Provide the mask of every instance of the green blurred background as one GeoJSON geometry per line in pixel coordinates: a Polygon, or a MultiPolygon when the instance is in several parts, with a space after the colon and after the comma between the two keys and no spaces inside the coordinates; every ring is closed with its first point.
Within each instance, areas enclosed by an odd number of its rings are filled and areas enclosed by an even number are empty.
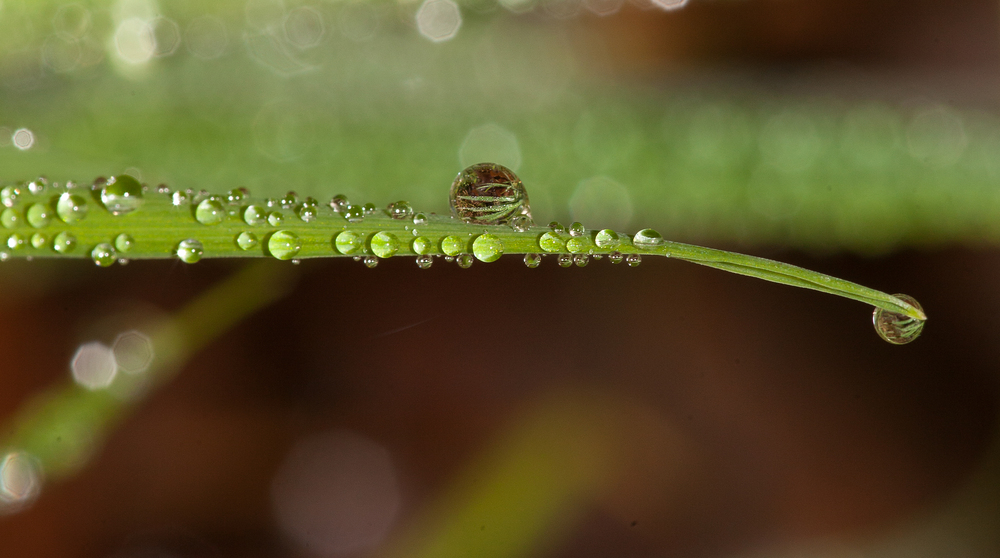
{"type": "MultiPolygon", "coordinates": [[[[930,318],[924,337],[901,349],[879,341],[858,304],[674,262],[645,260],[637,270],[593,260],[586,269],[524,268],[515,258],[466,270],[440,262],[426,272],[399,257],[370,270],[347,260],[281,266],[296,284],[284,299],[213,338],[189,323],[188,336],[204,335],[207,347],[177,363],[178,378],[118,408],[109,424],[97,404],[64,415],[78,427],[40,434],[80,449],[72,464],[46,463],[30,496],[0,514],[0,556],[822,556],[996,556],[1000,550],[996,429],[1000,254],[1000,2],[805,0],[552,0],[381,2],[212,1],[2,2],[0,6],[0,181],[82,181],[127,171],[152,186],[222,192],[241,186],[262,197],[293,191],[325,201],[336,193],[380,206],[404,198],[420,210],[446,212],[449,183],[463,166],[489,159],[516,169],[528,189],[535,218],[630,230],[653,226],[669,238],[773,257],[921,300],[930,318]]],[[[46,387],[68,385],[69,363],[82,342],[112,343],[119,333],[168,320],[241,266],[240,262],[137,262],[104,270],[83,262],[9,261],[0,265],[0,434],[9,440],[46,387]]]]}

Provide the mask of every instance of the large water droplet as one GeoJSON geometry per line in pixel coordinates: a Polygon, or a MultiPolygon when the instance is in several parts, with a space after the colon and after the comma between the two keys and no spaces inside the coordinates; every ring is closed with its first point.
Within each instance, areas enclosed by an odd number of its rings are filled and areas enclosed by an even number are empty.
{"type": "Polygon", "coordinates": [[[250,205],[243,211],[243,218],[245,223],[251,226],[259,226],[265,224],[267,220],[267,217],[265,209],[259,206],[254,205],[250,205]]]}
{"type": "Polygon", "coordinates": [[[390,217],[394,219],[407,219],[413,216],[413,209],[407,201],[398,201],[388,205],[387,210],[390,217]]]}
{"type": "Polygon", "coordinates": [[[114,245],[117,251],[121,253],[127,252],[133,248],[135,244],[135,240],[129,234],[122,233],[115,238],[114,245]]]}
{"type": "Polygon", "coordinates": [[[26,219],[31,226],[35,228],[42,228],[46,226],[50,223],[52,216],[52,212],[45,204],[39,203],[35,203],[30,206],[26,212],[26,219]]]}
{"type": "Polygon", "coordinates": [[[521,215],[531,217],[528,195],[521,181],[510,169],[493,163],[480,163],[469,167],[459,173],[451,187],[450,194],[450,204],[453,215],[467,222],[479,224],[507,224],[514,216],[521,215]]]}
{"type": "Polygon", "coordinates": [[[67,192],[60,195],[56,204],[56,210],[57,214],[61,220],[68,224],[76,223],[85,218],[88,208],[86,200],[81,196],[67,192]]]}
{"type": "Polygon", "coordinates": [[[359,234],[352,231],[343,231],[335,237],[334,245],[338,252],[345,255],[350,255],[355,253],[363,247],[363,238],[359,234]]]}
{"type": "Polygon", "coordinates": [[[10,229],[14,228],[20,225],[23,220],[20,214],[14,208],[6,208],[0,214],[0,223],[4,227],[10,229]]]}
{"type": "Polygon", "coordinates": [[[246,251],[258,246],[258,238],[252,232],[244,231],[236,236],[235,242],[240,249],[246,251]]]}
{"type": "Polygon", "coordinates": [[[23,235],[19,233],[13,233],[8,237],[7,242],[7,247],[12,250],[18,250],[24,247],[27,242],[27,238],[23,235]]]}
{"type": "Polygon", "coordinates": [[[579,237],[583,235],[586,230],[583,224],[579,222],[575,222],[571,224],[569,230],[569,234],[574,237],[579,237]]]}
{"type": "Polygon", "coordinates": [[[280,230],[272,234],[268,240],[268,250],[273,257],[280,260],[291,260],[301,249],[301,242],[298,236],[293,232],[284,230],[280,230]]]}
{"type": "Polygon", "coordinates": [[[17,200],[21,193],[21,191],[19,187],[13,185],[9,185],[0,190],[0,202],[3,206],[12,207],[16,204],[17,200]]]}
{"type": "Polygon", "coordinates": [[[95,264],[101,267],[108,267],[114,264],[117,259],[117,255],[113,246],[108,243],[101,243],[92,248],[91,257],[95,264]]]}
{"type": "Polygon", "coordinates": [[[185,263],[192,264],[201,260],[204,254],[203,244],[196,239],[185,239],[178,244],[176,251],[178,258],[185,263]]]}
{"type": "Polygon", "coordinates": [[[471,267],[474,261],[474,257],[470,254],[466,253],[465,254],[461,254],[456,257],[456,262],[459,267],[463,269],[467,269],[471,267]]]}
{"type": "Polygon", "coordinates": [[[425,225],[428,221],[427,216],[423,213],[416,213],[413,217],[412,221],[414,225],[420,226],[425,225]]]}
{"type": "Polygon", "coordinates": [[[345,207],[341,212],[345,219],[346,219],[350,222],[355,223],[363,221],[365,213],[362,206],[350,204],[345,207]]]}
{"type": "Polygon", "coordinates": [[[572,253],[580,253],[589,251],[593,246],[588,237],[572,237],[566,243],[566,249],[572,253]]]}
{"type": "Polygon", "coordinates": [[[429,238],[421,236],[415,237],[412,242],[412,248],[414,252],[420,255],[429,254],[433,249],[433,244],[429,238]]]}
{"type": "Polygon", "coordinates": [[[316,207],[308,205],[304,205],[299,208],[297,213],[300,219],[305,222],[311,222],[316,218],[318,213],[316,207]]]}
{"type": "Polygon", "coordinates": [[[564,241],[554,232],[546,232],[539,238],[539,245],[541,249],[547,252],[561,252],[565,250],[566,246],[564,241]]]}
{"type": "Polygon", "coordinates": [[[369,243],[372,252],[377,256],[381,258],[387,258],[391,257],[397,253],[400,247],[400,243],[397,237],[391,233],[382,231],[373,235],[369,243]]]}
{"type": "Polygon", "coordinates": [[[641,264],[641,255],[637,254],[630,254],[625,257],[625,261],[629,267],[635,267],[641,264]]]}
{"type": "Polygon", "coordinates": [[[568,268],[572,266],[573,262],[573,256],[569,254],[558,254],[557,261],[558,265],[564,268],[568,268]]]}
{"type": "Polygon", "coordinates": [[[539,254],[533,253],[529,253],[524,255],[524,264],[529,268],[537,268],[540,264],[543,257],[539,254]]]}
{"type": "Polygon", "coordinates": [[[566,228],[562,224],[557,221],[551,221],[548,226],[551,231],[555,233],[566,233],[566,228]]]}
{"type": "Polygon", "coordinates": [[[216,225],[222,222],[226,216],[226,212],[222,204],[218,201],[214,199],[209,198],[201,201],[195,209],[195,217],[198,222],[204,225],[216,225]]]}
{"type": "Polygon", "coordinates": [[[121,215],[129,213],[139,208],[143,201],[142,185],[132,176],[126,174],[110,177],[101,190],[100,199],[110,213],[114,215],[121,215]]]}
{"type": "Polygon", "coordinates": [[[241,187],[235,188],[230,191],[226,199],[231,203],[238,203],[242,201],[249,196],[249,192],[246,188],[241,187]]]}
{"type": "Polygon", "coordinates": [[[618,264],[622,262],[624,258],[623,254],[619,252],[615,251],[608,255],[609,261],[613,264],[618,264]]]}
{"type": "Polygon", "coordinates": [[[466,250],[467,242],[461,237],[453,235],[450,235],[441,240],[441,246],[442,252],[449,256],[456,256],[466,250]]]}
{"type": "Polygon", "coordinates": [[[525,232],[534,224],[531,218],[525,215],[517,215],[510,219],[509,224],[512,229],[517,232],[525,232]]]}
{"type": "Polygon", "coordinates": [[[608,249],[616,247],[620,242],[620,237],[615,231],[608,229],[603,229],[596,234],[594,241],[598,247],[608,249]]]}
{"type": "Polygon", "coordinates": [[[64,231],[57,234],[53,240],[53,249],[57,252],[63,254],[71,252],[76,247],[77,241],[75,235],[66,231],[64,231]]]}
{"type": "Polygon", "coordinates": [[[429,255],[421,255],[416,257],[416,262],[417,266],[421,269],[426,269],[430,268],[433,263],[433,257],[429,255]]]}
{"type": "Polygon", "coordinates": [[[663,243],[662,235],[653,229],[643,229],[636,233],[633,238],[633,244],[637,247],[645,249],[651,249],[663,243]]]}
{"type": "Polygon", "coordinates": [[[330,202],[329,205],[334,212],[341,213],[349,204],[347,198],[343,194],[338,194],[333,197],[330,202]]]}
{"type": "MultiPolygon", "coordinates": [[[[904,314],[892,312],[877,307],[873,313],[873,324],[879,336],[889,343],[900,345],[909,343],[916,339],[921,334],[925,321],[912,318],[904,314]]],[[[921,305],[913,298],[904,294],[895,294],[894,296],[922,311],[921,305]]]]}
{"type": "Polygon", "coordinates": [[[473,254],[475,258],[483,262],[488,263],[498,260],[504,254],[504,247],[500,238],[492,234],[483,234],[476,237],[473,243],[473,254]]]}
{"type": "Polygon", "coordinates": [[[365,266],[369,268],[375,268],[378,264],[379,261],[377,257],[370,255],[369,256],[365,256],[362,260],[365,266]]]}
{"type": "Polygon", "coordinates": [[[37,249],[43,248],[48,242],[48,236],[43,233],[34,233],[31,237],[30,241],[32,246],[37,249]]]}

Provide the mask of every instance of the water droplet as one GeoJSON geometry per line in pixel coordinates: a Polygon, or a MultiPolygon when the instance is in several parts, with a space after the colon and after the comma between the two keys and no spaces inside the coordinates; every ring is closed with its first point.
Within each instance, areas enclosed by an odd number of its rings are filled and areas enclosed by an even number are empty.
{"type": "Polygon", "coordinates": [[[176,249],[176,253],[179,259],[185,263],[192,264],[201,260],[204,254],[204,249],[202,243],[196,239],[187,239],[180,242],[176,249]]]}
{"type": "Polygon", "coordinates": [[[43,233],[34,233],[31,237],[31,244],[34,248],[39,249],[45,247],[48,242],[48,236],[43,233]]]}
{"type": "Polygon", "coordinates": [[[130,260],[123,258],[119,258],[117,261],[118,264],[123,266],[128,265],[128,264],[130,260]]]}
{"type": "Polygon", "coordinates": [[[540,264],[543,257],[539,254],[533,253],[529,253],[524,255],[524,264],[529,268],[537,268],[540,264]]]}
{"type": "Polygon", "coordinates": [[[243,219],[245,223],[251,226],[259,226],[266,223],[267,218],[265,210],[259,206],[254,205],[250,205],[243,211],[243,219]]]}
{"type": "Polygon", "coordinates": [[[564,268],[572,267],[573,262],[573,256],[568,254],[560,254],[557,259],[558,265],[564,268]]]}
{"type": "Polygon", "coordinates": [[[534,224],[531,218],[525,215],[516,215],[511,219],[509,223],[512,229],[517,232],[525,232],[534,224]]]}
{"type": "Polygon", "coordinates": [[[195,217],[198,222],[204,225],[216,225],[222,222],[226,215],[225,209],[220,202],[209,198],[201,201],[197,206],[195,210],[195,217]]]}
{"type": "Polygon", "coordinates": [[[280,230],[272,234],[268,240],[268,250],[273,257],[280,260],[288,260],[296,256],[301,249],[301,242],[298,236],[293,232],[284,230],[280,230]]]}
{"type": "Polygon", "coordinates": [[[289,261],[291,262],[290,263],[294,265],[300,265],[302,261],[301,259],[293,259],[289,261]]]}
{"type": "Polygon", "coordinates": [[[290,208],[297,203],[298,197],[297,193],[293,191],[289,191],[280,201],[281,206],[286,209],[290,208]]]}
{"type": "Polygon", "coordinates": [[[17,200],[21,193],[20,187],[9,185],[0,190],[0,203],[7,207],[12,207],[16,204],[17,200]]]}
{"type": "Polygon", "coordinates": [[[362,260],[365,266],[369,268],[375,268],[378,264],[378,258],[374,256],[368,255],[370,256],[365,256],[362,260]]]}
{"type": "Polygon", "coordinates": [[[266,198],[265,203],[266,207],[271,208],[278,207],[280,204],[280,200],[275,198],[266,198]]]}
{"type": "Polygon", "coordinates": [[[413,216],[413,209],[407,201],[398,201],[388,205],[387,210],[390,217],[394,219],[407,219],[413,216]]]}
{"type": "Polygon", "coordinates": [[[101,267],[108,267],[114,264],[117,259],[117,255],[113,246],[108,243],[101,243],[92,248],[91,257],[95,264],[101,267]]]}
{"type": "Polygon", "coordinates": [[[34,195],[41,195],[44,191],[47,184],[47,180],[43,177],[39,177],[39,178],[27,184],[27,188],[30,193],[34,195]]]}
{"type": "Polygon", "coordinates": [[[336,235],[334,245],[338,252],[345,255],[353,254],[363,247],[363,240],[360,234],[351,231],[344,231],[336,235]]]}
{"type": "Polygon", "coordinates": [[[566,228],[562,224],[556,221],[551,221],[548,226],[551,231],[555,233],[566,233],[566,228]]]}
{"type": "Polygon", "coordinates": [[[134,238],[127,234],[123,233],[115,237],[114,245],[117,251],[122,253],[127,252],[133,248],[135,244],[134,238]]]}
{"type": "Polygon", "coordinates": [[[14,208],[6,208],[0,215],[0,223],[4,227],[10,229],[17,227],[22,222],[22,218],[14,208]]]}
{"type": "Polygon", "coordinates": [[[268,214],[267,221],[270,226],[276,227],[282,225],[284,221],[283,214],[277,211],[275,211],[268,214]]]}
{"type": "Polygon", "coordinates": [[[571,224],[569,230],[569,234],[574,237],[579,237],[583,235],[586,230],[583,224],[579,222],[575,222],[571,224]]]}
{"type": "Polygon", "coordinates": [[[521,215],[531,217],[528,195],[521,181],[510,169],[493,163],[480,163],[469,167],[460,172],[451,186],[450,195],[450,203],[452,214],[466,222],[481,224],[507,224],[514,216],[521,215]]]}
{"type": "Polygon", "coordinates": [[[365,215],[369,215],[373,214],[377,211],[377,207],[373,204],[371,203],[367,203],[363,205],[363,211],[365,215]]]}
{"type": "Polygon", "coordinates": [[[433,249],[433,243],[426,237],[419,236],[414,238],[412,242],[412,248],[415,253],[422,255],[430,253],[433,249]]]}
{"type": "Polygon", "coordinates": [[[450,235],[441,240],[441,244],[442,252],[449,256],[456,256],[466,250],[467,242],[463,239],[454,235],[450,235]]]}
{"type": "MultiPolygon", "coordinates": [[[[904,314],[892,312],[877,307],[873,313],[873,324],[880,337],[889,343],[900,345],[912,342],[921,334],[925,321],[912,318],[904,314]]],[[[921,305],[913,298],[904,294],[895,294],[894,296],[922,311],[921,305]]]]}
{"type": "Polygon", "coordinates": [[[624,257],[620,252],[615,251],[608,255],[609,261],[613,264],[618,264],[623,261],[624,257]]]}
{"type": "Polygon", "coordinates": [[[12,250],[18,250],[24,247],[27,242],[25,236],[19,233],[13,233],[8,237],[7,242],[7,246],[12,250]]]}
{"type": "Polygon", "coordinates": [[[235,242],[240,249],[245,251],[253,248],[258,245],[258,238],[252,232],[244,231],[236,236],[235,242]]]}
{"type": "Polygon", "coordinates": [[[76,223],[85,218],[88,208],[86,200],[82,197],[78,195],[65,192],[59,196],[56,206],[56,211],[61,220],[68,224],[76,223]]]}
{"type": "Polygon", "coordinates": [[[421,269],[426,269],[430,268],[433,263],[433,257],[429,255],[421,255],[416,257],[416,262],[417,266],[421,269]]]}
{"type": "Polygon", "coordinates": [[[596,234],[595,239],[596,245],[601,248],[614,248],[620,244],[620,237],[615,231],[608,229],[603,229],[596,234]]]}
{"type": "Polygon", "coordinates": [[[452,256],[444,256],[443,260],[444,259],[447,262],[453,262],[455,258],[452,256]]]}
{"type": "Polygon", "coordinates": [[[387,258],[391,257],[397,253],[400,247],[400,243],[397,237],[391,233],[382,231],[373,235],[369,242],[371,250],[375,255],[381,258],[387,258]]]}
{"type": "Polygon", "coordinates": [[[301,206],[306,207],[318,208],[318,202],[315,198],[311,197],[306,197],[303,201],[301,206]]]}
{"type": "Polygon", "coordinates": [[[26,212],[26,219],[31,226],[35,228],[42,228],[48,225],[51,221],[52,213],[50,209],[45,204],[39,203],[35,203],[30,206],[26,212]]]}
{"type": "Polygon", "coordinates": [[[473,263],[474,259],[472,255],[467,253],[456,256],[456,263],[460,268],[467,269],[471,267],[473,263]]]}
{"type": "Polygon", "coordinates": [[[359,205],[348,205],[342,209],[342,216],[350,222],[356,223],[362,221],[364,217],[364,209],[359,205]]]}
{"type": "Polygon", "coordinates": [[[428,221],[427,216],[423,213],[416,213],[413,217],[412,221],[414,225],[420,226],[425,225],[428,221]]]}
{"type": "Polygon", "coordinates": [[[581,253],[590,250],[593,246],[588,237],[572,237],[566,243],[566,249],[572,253],[581,253]]]}
{"type": "Polygon", "coordinates": [[[663,243],[662,235],[653,229],[642,229],[633,236],[633,244],[637,247],[645,249],[651,249],[663,243]]]}
{"type": "Polygon", "coordinates": [[[249,191],[245,188],[241,187],[239,188],[235,188],[230,191],[226,199],[231,203],[238,203],[244,200],[249,196],[249,191]]]}
{"type": "Polygon", "coordinates": [[[547,252],[561,252],[565,250],[565,242],[554,232],[546,232],[539,238],[539,245],[541,249],[547,252]]]}
{"type": "Polygon", "coordinates": [[[349,204],[346,196],[338,194],[333,197],[330,202],[329,205],[334,212],[341,213],[349,204]]]}
{"type": "Polygon", "coordinates": [[[53,249],[57,252],[63,254],[71,252],[76,247],[77,241],[75,236],[69,232],[64,231],[57,234],[53,240],[53,249]]]}
{"type": "Polygon", "coordinates": [[[184,205],[190,203],[191,199],[190,194],[184,191],[178,190],[173,193],[171,197],[171,201],[172,205],[177,206],[184,205]]]}
{"type": "Polygon", "coordinates": [[[629,267],[635,267],[641,264],[641,255],[637,254],[630,254],[625,257],[625,261],[629,267]]]}
{"type": "Polygon", "coordinates": [[[300,219],[305,222],[311,222],[316,218],[317,214],[317,210],[314,206],[302,205],[297,212],[300,219]]]}
{"type": "Polygon", "coordinates": [[[586,254],[576,254],[573,258],[574,263],[579,267],[584,267],[588,264],[589,260],[589,256],[586,254]]]}
{"type": "Polygon", "coordinates": [[[497,260],[504,254],[504,248],[501,239],[495,235],[491,234],[483,234],[476,237],[473,243],[473,255],[482,262],[489,263],[497,260]]]}
{"type": "Polygon", "coordinates": [[[10,258],[10,254],[8,252],[4,251],[0,251],[0,262],[5,262],[10,258]]]}
{"type": "Polygon", "coordinates": [[[139,208],[143,200],[143,190],[141,184],[130,175],[125,174],[111,177],[101,190],[100,198],[108,211],[115,215],[121,215],[129,213],[139,208]]]}
{"type": "Polygon", "coordinates": [[[158,185],[157,190],[156,190],[158,194],[167,195],[169,196],[172,193],[170,187],[167,185],[162,183],[158,185]]]}

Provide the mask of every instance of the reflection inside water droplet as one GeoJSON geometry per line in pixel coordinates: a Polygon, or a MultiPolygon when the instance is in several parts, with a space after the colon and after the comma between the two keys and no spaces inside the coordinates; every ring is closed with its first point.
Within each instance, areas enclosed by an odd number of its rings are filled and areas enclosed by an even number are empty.
{"type": "Polygon", "coordinates": [[[498,260],[504,254],[504,249],[502,241],[496,235],[488,234],[481,234],[473,242],[473,253],[476,259],[488,263],[498,260]]]}
{"type": "Polygon", "coordinates": [[[467,269],[471,267],[474,261],[474,257],[470,254],[466,253],[465,254],[461,254],[456,257],[456,263],[460,268],[467,269]]]}
{"type": "Polygon", "coordinates": [[[450,192],[450,204],[453,215],[466,222],[480,224],[508,224],[514,216],[522,215],[531,218],[528,196],[521,180],[510,169],[493,163],[480,163],[467,168],[458,175],[452,185],[450,192]]]}
{"type": "Polygon", "coordinates": [[[400,247],[400,243],[397,237],[391,233],[382,231],[375,234],[369,242],[371,250],[375,255],[381,258],[388,258],[396,254],[400,247]]]}
{"type": "Polygon", "coordinates": [[[202,243],[196,239],[187,239],[180,242],[177,247],[176,250],[177,255],[180,260],[186,263],[191,264],[198,262],[203,257],[204,251],[202,243]]]}
{"type": "Polygon", "coordinates": [[[356,253],[363,245],[363,240],[360,235],[352,231],[343,231],[335,237],[334,245],[338,252],[345,255],[350,255],[356,253]]]}
{"type": "Polygon", "coordinates": [[[653,248],[663,243],[662,235],[653,229],[643,229],[636,233],[633,239],[633,244],[637,247],[647,249],[653,248]]]}
{"type": "Polygon", "coordinates": [[[300,239],[294,232],[282,230],[274,233],[268,238],[268,250],[273,257],[280,260],[288,260],[293,258],[300,250],[302,245],[300,239]]]}
{"type": "MultiPolygon", "coordinates": [[[[873,324],[879,336],[889,343],[900,345],[912,342],[922,333],[925,321],[912,318],[903,314],[889,311],[877,307],[873,313],[873,324]]],[[[895,294],[894,296],[922,311],[921,305],[913,298],[904,294],[895,294]]]]}
{"type": "Polygon", "coordinates": [[[566,268],[571,267],[573,263],[573,256],[569,254],[559,254],[557,258],[558,266],[566,268]]]}
{"type": "Polygon", "coordinates": [[[635,267],[641,264],[641,255],[637,254],[630,254],[625,257],[625,261],[629,267],[635,267]]]}
{"type": "Polygon", "coordinates": [[[375,268],[378,264],[378,258],[374,256],[365,256],[362,260],[365,266],[369,268],[375,268]]]}
{"type": "Polygon", "coordinates": [[[542,258],[541,254],[533,253],[529,253],[524,255],[524,264],[529,268],[536,268],[540,265],[542,258]]]}
{"type": "Polygon", "coordinates": [[[615,231],[608,229],[603,229],[597,233],[594,240],[597,246],[601,248],[615,248],[620,242],[620,237],[615,231]]]}
{"type": "Polygon", "coordinates": [[[413,210],[409,203],[405,201],[398,201],[393,203],[392,203],[387,207],[387,211],[390,217],[394,219],[407,219],[413,216],[413,210]]]}
{"type": "Polygon", "coordinates": [[[101,267],[108,267],[114,264],[117,258],[117,254],[113,246],[108,243],[101,243],[92,248],[91,257],[95,264],[101,267]]]}
{"type": "Polygon", "coordinates": [[[225,209],[221,203],[213,199],[209,198],[201,201],[195,209],[195,217],[198,222],[204,225],[216,225],[222,222],[226,215],[225,209]]]}
{"type": "Polygon", "coordinates": [[[433,263],[433,257],[429,255],[421,255],[416,257],[416,262],[417,266],[421,269],[426,269],[430,268],[433,263]]]}

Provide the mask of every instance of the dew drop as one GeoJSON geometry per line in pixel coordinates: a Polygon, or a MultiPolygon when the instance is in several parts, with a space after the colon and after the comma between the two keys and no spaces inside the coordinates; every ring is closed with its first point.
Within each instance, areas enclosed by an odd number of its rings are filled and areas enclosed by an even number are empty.
{"type": "Polygon", "coordinates": [[[455,258],[452,256],[444,256],[443,260],[444,259],[447,262],[453,262],[455,258]]]}
{"type": "Polygon", "coordinates": [[[128,263],[131,261],[125,258],[119,258],[117,261],[118,264],[123,266],[128,265],[128,263]]]}
{"type": "Polygon", "coordinates": [[[566,228],[562,224],[557,221],[551,221],[548,226],[551,231],[555,233],[566,233],[566,228]]]}
{"type": "Polygon", "coordinates": [[[483,262],[488,263],[498,260],[504,254],[504,248],[501,239],[495,235],[491,234],[483,234],[476,237],[473,243],[473,254],[475,258],[483,262]]]}
{"type": "Polygon", "coordinates": [[[329,205],[334,212],[339,213],[345,210],[349,203],[346,196],[338,194],[333,197],[329,203],[329,205]]]}
{"type": "Polygon", "coordinates": [[[421,226],[427,224],[428,220],[427,216],[423,213],[416,213],[413,217],[412,221],[414,225],[421,226]]]}
{"type": "Polygon", "coordinates": [[[417,266],[421,269],[427,269],[431,267],[433,263],[433,257],[429,255],[421,255],[416,257],[416,262],[417,266]]]}
{"type": "Polygon", "coordinates": [[[316,218],[317,214],[317,210],[314,206],[304,205],[299,208],[297,214],[300,219],[305,222],[311,222],[316,218]]]}
{"type": "Polygon", "coordinates": [[[663,243],[662,235],[653,229],[642,229],[633,236],[633,244],[637,247],[645,249],[651,249],[663,243]]]}
{"type": "Polygon", "coordinates": [[[381,258],[389,258],[396,254],[400,248],[400,243],[397,237],[391,233],[382,231],[373,235],[369,242],[371,250],[375,255],[381,258]]]}
{"type": "Polygon", "coordinates": [[[529,216],[525,215],[516,215],[511,219],[509,223],[512,229],[517,232],[524,232],[528,230],[533,224],[532,220],[529,216]]]}
{"type": "Polygon", "coordinates": [[[272,208],[276,207],[280,205],[280,200],[275,198],[266,198],[265,203],[266,207],[271,208],[272,208]]]}
{"type": "Polygon", "coordinates": [[[557,259],[558,265],[564,268],[572,267],[573,263],[573,256],[569,254],[560,254],[557,259]]]}
{"type": "Polygon", "coordinates": [[[601,248],[614,248],[620,244],[620,237],[615,231],[608,229],[603,229],[597,233],[594,240],[597,246],[601,248]]]}
{"type": "Polygon", "coordinates": [[[407,219],[412,217],[414,212],[413,209],[407,201],[398,201],[388,205],[387,210],[390,217],[394,219],[407,219]]]}
{"type": "Polygon", "coordinates": [[[459,267],[463,269],[467,269],[471,267],[474,261],[474,257],[470,254],[467,253],[456,256],[456,262],[459,267]]]}
{"type": "Polygon", "coordinates": [[[0,203],[9,208],[14,206],[17,202],[17,200],[21,193],[21,191],[19,187],[13,185],[9,185],[0,190],[0,203]]]}
{"type": "Polygon", "coordinates": [[[63,254],[71,252],[76,246],[77,242],[76,238],[72,233],[65,231],[56,234],[53,240],[53,249],[57,252],[63,254]]]}
{"type": "Polygon", "coordinates": [[[20,225],[22,218],[16,210],[12,208],[5,208],[0,215],[0,223],[4,227],[10,229],[14,228],[20,225]]]}
{"type": "MultiPolygon", "coordinates": [[[[906,315],[878,308],[873,311],[873,324],[879,336],[890,344],[901,345],[914,341],[922,332],[925,321],[912,318],[906,315]]],[[[895,294],[894,296],[922,311],[922,306],[913,298],[904,294],[895,294]]]]}
{"type": "Polygon", "coordinates": [[[268,240],[268,250],[272,256],[279,260],[288,260],[294,258],[301,249],[301,242],[298,236],[293,232],[284,230],[280,230],[272,234],[268,240]]]}
{"type": "Polygon", "coordinates": [[[0,251],[0,262],[5,262],[10,258],[10,254],[8,252],[4,251],[0,251]]]}
{"type": "Polygon", "coordinates": [[[460,172],[451,186],[450,195],[450,204],[453,215],[466,222],[480,224],[508,224],[513,217],[520,215],[531,217],[528,195],[521,181],[510,169],[494,163],[481,163],[471,166],[460,172]]]}
{"type": "Polygon", "coordinates": [[[41,195],[44,191],[47,185],[47,181],[44,177],[40,177],[35,180],[28,183],[27,187],[29,192],[34,195],[41,195]]]}
{"type": "Polygon", "coordinates": [[[87,213],[88,208],[86,200],[82,196],[65,192],[59,196],[56,205],[56,213],[63,222],[70,224],[78,222],[85,218],[87,213]]]}
{"type": "Polygon", "coordinates": [[[377,257],[369,255],[362,258],[364,265],[369,268],[375,268],[378,264],[379,261],[377,257]]]}
{"type": "Polygon", "coordinates": [[[334,245],[337,251],[345,255],[350,255],[355,253],[364,246],[362,236],[352,231],[344,231],[335,236],[334,245]]]}
{"type": "Polygon", "coordinates": [[[362,210],[363,208],[364,215],[370,215],[374,214],[377,210],[376,206],[371,203],[367,203],[363,205],[362,210]]]}
{"type": "Polygon", "coordinates": [[[345,219],[346,219],[350,222],[356,223],[362,221],[364,217],[364,209],[359,205],[355,205],[351,204],[346,206],[341,212],[345,219]]]}
{"type": "Polygon", "coordinates": [[[575,222],[571,224],[569,230],[569,234],[574,237],[579,237],[583,235],[586,230],[583,224],[579,222],[575,222]]]}
{"type": "Polygon", "coordinates": [[[281,206],[286,209],[290,208],[297,203],[298,199],[297,193],[293,191],[289,191],[280,201],[281,206]]]}
{"type": "Polygon", "coordinates": [[[309,197],[307,197],[303,200],[302,205],[304,207],[308,207],[317,208],[318,206],[318,202],[315,198],[309,197]]]}
{"type": "Polygon", "coordinates": [[[464,251],[465,251],[467,243],[464,239],[454,235],[449,235],[442,239],[441,244],[442,252],[449,256],[456,256],[464,251]]]}
{"type": "Polygon", "coordinates": [[[114,245],[117,251],[123,253],[130,251],[135,245],[135,240],[129,235],[125,233],[121,233],[115,238],[114,245]]]}
{"type": "Polygon", "coordinates": [[[243,211],[243,219],[245,223],[251,226],[258,226],[266,224],[267,218],[266,212],[262,207],[255,205],[250,205],[243,211]]]}
{"type": "Polygon", "coordinates": [[[26,212],[26,219],[31,226],[35,228],[42,228],[46,226],[50,223],[52,216],[52,212],[45,204],[39,203],[35,203],[30,206],[26,212]]]}
{"type": "Polygon", "coordinates": [[[613,264],[618,264],[623,261],[624,257],[620,252],[615,251],[608,255],[609,261],[613,264]]]}
{"type": "Polygon", "coordinates": [[[236,237],[235,242],[240,249],[246,251],[258,246],[258,239],[254,233],[246,231],[243,231],[236,237]]]}
{"type": "Polygon", "coordinates": [[[177,206],[184,205],[190,203],[191,199],[190,194],[184,191],[178,190],[171,195],[171,201],[172,205],[177,206]]]}
{"type": "Polygon", "coordinates": [[[579,267],[585,267],[589,262],[589,254],[576,254],[573,258],[573,262],[579,267]]]}
{"type": "Polygon", "coordinates": [[[572,253],[582,253],[588,251],[592,246],[588,238],[584,237],[572,237],[566,243],[566,249],[572,253]]]}
{"type": "Polygon", "coordinates": [[[268,214],[267,221],[269,225],[275,227],[283,225],[284,218],[281,212],[275,211],[268,214]]]}
{"type": "Polygon", "coordinates": [[[47,235],[43,233],[34,233],[31,237],[30,241],[32,246],[37,249],[40,249],[46,246],[49,240],[47,235]]]}
{"type": "Polygon", "coordinates": [[[539,245],[541,249],[547,252],[561,252],[565,250],[566,246],[564,241],[554,232],[546,232],[539,238],[539,245]]]}
{"type": "Polygon", "coordinates": [[[427,237],[419,236],[412,240],[412,250],[419,255],[429,254],[433,249],[433,243],[427,237]]]}
{"type": "Polygon", "coordinates": [[[195,217],[198,222],[204,225],[216,225],[222,222],[226,215],[225,210],[221,203],[213,199],[209,198],[201,201],[197,206],[195,210],[195,217]]]}
{"type": "Polygon", "coordinates": [[[91,258],[97,266],[104,267],[108,267],[114,264],[117,259],[117,255],[113,246],[108,243],[100,243],[93,248],[91,252],[91,258]]]}
{"type": "Polygon", "coordinates": [[[142,186],[136,179],[129,175],[124,175],[113,176],[106,181],[101,191],[100,198],[106,209],[114,215],[123,215],[131,212],[139,208],[143,201],[143,191],[142,186]]]}
{"type": "Polygon", "coordinates": [[[23,235],[19,233],[13,233],[8,237],[7,242],[7,247],[12,250],[18,250],[24,247],[27,242],[27,238],[23,235]]]}
{"type": "Polygon", "coordinates": [[[203,244],[196,239],[185,239],[179,243],[176,249],[176,253],[179,259],[185,263],[192,264],[201,260],[204,254],[203,244]]]}
{"type": "Polygon", "coordinates": [[[637,254],[630,254],[625,257],[625,261],[629,267],[635,267],[641,264],[641,255],[637,254]]]}
{"type": "Polygon", "coordinates": [[[541,254],[533,253],[529,253],[524,255],[524,263],[526,267],[531,268],[536,268],[540,265],[542,258],[541,254]]]}
{"type": "Polygon", "coordinates": [[[226,199],[231,203],[238,203],[244,200],[249,196],[249,191],[245,188],[241,187],[239,188],[235,188],[230,191],[226,199]]]}

